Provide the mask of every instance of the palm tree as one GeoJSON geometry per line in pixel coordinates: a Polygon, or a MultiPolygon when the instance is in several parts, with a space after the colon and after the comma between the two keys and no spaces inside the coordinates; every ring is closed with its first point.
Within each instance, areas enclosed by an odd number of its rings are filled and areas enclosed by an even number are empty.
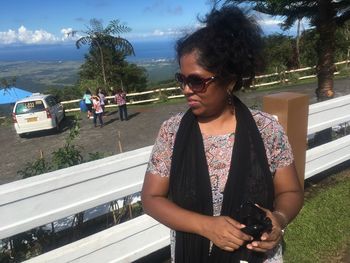
{"type": "Polygon", "coordinates": [[[15,76],[8,78],[1,78],[0,81],[0,88],[3,88],[4,89],[4,93],[7,92],[8,94],[10,87],[14,87],[16,83],[17,77],[15,76]]]}
{"type": "MultiPolygon", "coordinates": [[[[98,50],[100,63],[103,79],[105,86],[107,84],[104,53],[104,48],[109,48],[111,47],[125,55],[134,55],[134,50],[132,45],[129,41],[124,38],[120,37],[120,33],[126,33],[132,30],[128,27],[119,23],[119,20],[112,20],[105,29],[102,24],[100,20],[94,19],[90,19],[90,26],[87,26],[87,30],[81,32],[86,35],[81,37],[76,41],[76,46],[78,49],[84,45],[89,45],[91,50],[97,48],[98,50]]],[[[73,35],[77,34],[78,31],[74,31],[70,33],[73,35]]]]}
{"type": "MultiPolygon", "coordinates": [[[[282,26],[283,29],[288,29],[296,22],[300,19],[306,18],[310,21],[310,25],[315,27],[319,37],[318,47],[317,49],[318,57],[317,68],[318,86],[316,90],[316,93],[318,100],[322,100],[330,98],[334,96],[333,85],[333,76],[335,69],[334,61],[335,47],[335,33],[337,28],[344,26],[345,22],[350,19],[350,5],[349,0],[263,0],[224,0],[224,4],[232,3],[239,4],[243,3],[252,5],[253,10],[275,16],[282,16],[284,19],[282,26]]],[[[214,5],[217,5],[222,0],[213,0],[214,5]]]]}

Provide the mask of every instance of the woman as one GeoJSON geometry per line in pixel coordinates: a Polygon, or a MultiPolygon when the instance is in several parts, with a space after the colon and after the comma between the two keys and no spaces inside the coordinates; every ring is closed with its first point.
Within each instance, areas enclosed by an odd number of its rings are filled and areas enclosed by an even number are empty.
{"type": "Polygon", "coordinates": [[[92,117],[92,95],[90,90],[88,88],[85,92],[84,96],[83,94],[83,99],[87,108],[87,118],[90,119],[88,118],[92,117]]]}
{"type": "Polygon", "coordinates": [[[118,108],[121,122],[122,121],[127,121],[128,119],[127,109],[126,100],[126,92],[119,88],[116,93],[115,96],[115,101],[118,106],[118,108]]]}
{"type": "Polygon", "coordinates": [[[102,117],[103,113],[103,109],[101,105],[100,97],[98,95],[94,95],[92,96],[93,110],[93,119],[94,127],[97,127],[97,117],[99,120],[100,128],[104,127],[103,126],[103,119],[102,117]]]}
{"type": "Polygon", "coordinates": [[[101,89],[103,88],[98,88],[98,91],[96,93],[98,94],[100,102],[101,108],[102,106],[103,113],[104,115],[105,109],[105,92],[101,89]]]}
{"type": "Polygon", "coordinates": [[[281,240],[283,232],[289,222],[298,214],[303,202],[303,193],[297,177],[290,145],[282,128],[271,115],[258,111],[249,110],[233,93],[242,88],[243,80],[252,79],[260,64],[261,39],[260,34],[261,30],[253,20],[247,17],[236,7],[227,6],[217,10],[213,10],[205,17],[206,26],[178,41],[176,50],[181,73],[177,73],[176,77],[188,102],[189,110],[184,114],[178,114],[163,123],[155,143],[145,177],[142,192],[142,201],[145,212],[172,229],[171,236],[171,253],[173,262],[282,262],[281,240]],[[245,217],[240,209],[247,201],[260,206],[272,224],[272,230],[266,229],[257,239],[248,234],[243,223],[245,217]]]}

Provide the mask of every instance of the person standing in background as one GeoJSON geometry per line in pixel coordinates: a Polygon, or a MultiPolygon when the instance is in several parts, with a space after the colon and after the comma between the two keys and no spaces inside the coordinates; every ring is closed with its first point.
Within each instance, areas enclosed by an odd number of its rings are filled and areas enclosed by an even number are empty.
{"type": "Polygon", "coordinates": [[[99,96],[95,95],[92,96],[93,107],[94,119],[93,118],[94,126],[97,127],[97,118],[99,119],[99,123],[101,128],[103,127],[103,121],[102,117],[103,113],[103,110],[101,105],[99,96]]]}
{"type": "Polygon", "coordinates": [[[105,111],[105,92],[101,89],[103,88],[99,88],[97,94],[99,96],[100,100],[100,104],[102,108],[103,112],[104,115],[105,111]]]}
{"type": "Polygon", "coordinates": [[[89,119],[92,115],[92,100],[91,91],[88,89],[87,89],[84,94],[83,99],[87,108],[87,118],[89,119]]]}
{"type": "Polygon", "coordinates": [[[128,118],[127,110],[126,99],[126,92],[119,88],[116,93],[115,96],[115,101],[118,106],[120,118],[121,121],[126,120],[127,122],[128,118]]]}

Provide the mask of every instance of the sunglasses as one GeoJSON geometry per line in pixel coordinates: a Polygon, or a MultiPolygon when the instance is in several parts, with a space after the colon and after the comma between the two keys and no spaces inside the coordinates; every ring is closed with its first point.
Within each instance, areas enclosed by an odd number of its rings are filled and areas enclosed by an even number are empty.
{"type": "Polygon", "coordinates": [[[216,79],[216,76],[214,76],[207,78],[203,78],[199,76],[195,75],[190,75],[187,77],[180,73],[176,73],[175,76],[175,80],[181,84],[180,87],[183,91],[184,90],[186,85],[194,92],[205,92],[208,84],[210,84],[212,81],[216,79]]]}

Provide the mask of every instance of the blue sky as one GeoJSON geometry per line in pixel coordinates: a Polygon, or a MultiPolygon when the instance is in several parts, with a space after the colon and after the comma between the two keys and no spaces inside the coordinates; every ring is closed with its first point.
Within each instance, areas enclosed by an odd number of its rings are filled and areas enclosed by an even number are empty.
{"type": "MultiPolygon", "coordinates": [[[[207,0],[128,0],[48,0],[44,1],[40,0],[5,0],[1,2],[0,21],[0,45],[4,46],[43,44],[51,44],[66,43],[75,40],[68,37],[66,33],[73,29],[78,31],[86,29],[90,19],[95,18],[101,20],[105,26],[112,20],[117,19],[132,29],[130,33],[121,35],[130,40],[146,40],[160,38],[173,38],[185,29],[190,29],[199,25],[195,17],[199,14],[204,15],[211,8],[207,0]]],[[[278,24],[282,19],[263,16],[259,16],[258,19],[265,33],[280,32],[278,24]]],[[[293,34],[293,29],[286,33],[293,34]]]]}

